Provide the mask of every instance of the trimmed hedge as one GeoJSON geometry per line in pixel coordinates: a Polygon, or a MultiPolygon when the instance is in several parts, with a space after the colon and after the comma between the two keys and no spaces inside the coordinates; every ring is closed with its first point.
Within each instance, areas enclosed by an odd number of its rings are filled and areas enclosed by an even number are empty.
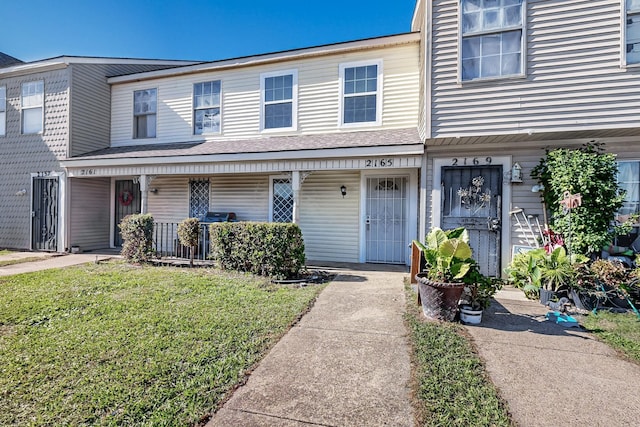
{"type": "Polygon", "coordinates": [[[211,223],[210,228],[211,258],[217,261],[220,268],[243,271],[266,276],[270,276],[278,279],[291,278],[298,276],[305,263],[304,243],[301,231],[298,225],[290,223],[272,223],[246,222],[224,223],[211,223]]]}
{"type": "Polygon", "coordinates": [[[198,245],[200,232],[200,223],[198,218],[188,218],[179,223],[177,230],[177,232],[180,243],[190,249],[190,266],[193,268],[195,251],[198,245]]]}
{"type": "Polygon", "coordinates": [[[154,253],[153,246],[153,238],[154,220],[151,214],[132,214],[124,217],[119,225],[123,242],[121,254],[127,261],[137,263],[149,261],[154,253]]]}

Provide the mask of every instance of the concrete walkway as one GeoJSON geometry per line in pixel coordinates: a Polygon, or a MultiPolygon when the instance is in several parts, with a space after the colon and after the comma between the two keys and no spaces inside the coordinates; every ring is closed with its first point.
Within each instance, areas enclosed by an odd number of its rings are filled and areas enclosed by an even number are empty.
{"type": "Polygon", "coordinates": [[[520,290],[506,289],[496,294],[496,301],[489,310],[484,313],[481,326],[466,326],[475,343],[480,355],[485,361],[490,376],[507,402],[515,422],[521,426],[636,426],[640,425],[640,366],[626,361],[619,357],[616,352],[587,333],[576,328],[566,328],[545,320],[547,309],[536,301],[526,300],[520,290]]]}
{"type": "Polygon", "coordinates": [[[404,268],[396,272],[370,271],[344,271],[322,292],[311,311],[288,333],[284,336],[262,361],[249,379],[214,416],[207,426],[285,426],[290,427],[313,426],[414,426],[414,420],[410,399],[410,355],[403,318],[405,303],[403,284],[404,268]]]}
{"type": "Polygon", "coordinates": [[[5,255],[0,255],[0,260],[11,260],[23,258],[40,258],[40,259],[22,263],[0,266],[0,276],[7,276],[11,275],[38,271],[56,268],[60,268],[92,262],[102,261],[108,259],[120,256],[114,253],[112,254],[108,251],[103,253],[61,254],[53,253],[31,252],[16,252],[5,255]]]}

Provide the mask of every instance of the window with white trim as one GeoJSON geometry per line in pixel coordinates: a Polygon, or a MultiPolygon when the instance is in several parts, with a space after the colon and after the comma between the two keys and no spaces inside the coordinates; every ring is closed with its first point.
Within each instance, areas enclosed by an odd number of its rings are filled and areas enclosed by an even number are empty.
{"type": "Polygon", "coordinates": [[[271,179],[271,200],[270,221],[275,222],[292,222],[293,218],[293,192],[292,183],[290,178],[277,178],[275,177],[271,179]]]}
{"type": "Polygon", "coordinates": [[[6,135],[6,87],[0,87],[0,136],[6,135]]]}
{"type": "Polygon", "coordinates": [[[625,8],[626,28],[625,40],[626,48],[626,64],[635,64],[640,63],[640,0],[626,0],[625,8]]]}
{"type": "Polygon", "coordinates": [[[201,218],[205,216],[209,210],[209,180],[191,180],[189,184],[190,189],[189,216],[192,218],[201,218]]]}
{"type": "Polygon", "coordinates": [[[262,130],[274,129],[295,130],[297,126],[297,70],[283,72],[269,73],[261,74],[262,114],[262,130]]]}
{"type": "Polygon", "coordinates": [[[36,81],[24,83],[22,84],[21,93],[21,112],[22,134],[35,134],[43,132],[43,126],[44,86],[44,82],[42,81],[36,81]]]}
{"type": "Polygon", "coordinates": [[[624,217],[631,214],[640,213],[640,161],[618,161],[618,174],[617,176],[619,188],[623,189],[626,193],[623,205],[619,211],[618,214],[624,217]]]}
{"type": "Polygon", "coordinates": [[[134,91],[134,139],[149,138],[156,138],[157,108],[157,89],[148,89],[144,90],[134,91]]]}
{"type": "Polygon", "coordinates": [[[358,64],[340,64],[340,76],[342,84],[342,111],[341,124],[369,123],[374,122],[379,124],[380,116],[380,104],[381,72],[382,64],[380,60],[374,63],[358,64]]]}
{"type": "Polygon", "coordinates": [[[197,135],[213,133],[220,133],[220,106],[221,80],[198,83],[194,85],[194,134],[197,135]]]}
{"type": "Polygon", "coordinates": [[[523,19],[524,0],[461,0],[461,32],[462,36],[461,45],[461,81],[467,81],[479,79],[503,77],[523,74],[523,59],[524,37],[523,19]]]}

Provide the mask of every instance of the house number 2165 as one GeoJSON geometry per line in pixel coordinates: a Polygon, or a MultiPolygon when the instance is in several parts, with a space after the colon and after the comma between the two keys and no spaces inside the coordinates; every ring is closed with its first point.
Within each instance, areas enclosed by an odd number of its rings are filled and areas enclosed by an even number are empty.
{"type": "Polygon", "coordinates": [[[392,167],[393,165],[393,159],[389,158],[383,159],[385,158],[381,159],[366,159],[365,162],[365,167],[369,168],[370,167],[392,167]]]}

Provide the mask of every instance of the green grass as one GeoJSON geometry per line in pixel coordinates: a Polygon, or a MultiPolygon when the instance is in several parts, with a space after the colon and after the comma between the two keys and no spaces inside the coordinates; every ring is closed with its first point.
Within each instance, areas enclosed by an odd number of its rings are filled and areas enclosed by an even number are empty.
{"type": "Polygon", "coordinates": [[[451,323],[440,323],[426,321],[414,303],[416,295],[412,293],[407,299],[409,303],[406,318],[413,346],[413,358],[415,377],[415,394],[419,425],[424,426],[512,426],[506,405],[501,399],[494,385],[490,382],[481,361],[473,349],[468,338],[464,336],[463,329],[460,325],[451,323]]]}
{"type": "Polygon", "coordinates": [[[622,314],[618,313],[612,313],[605,311],[600,311],[595,315],[591,314],[586,317],[584,321],[584,326],[602,340],[625,355],[631,360],[640,363],[640,322],[635,314],[631,313],[622,314]]]}
{"type": "MultiPolygon", "coordinates": [[[[11,265],[24,263],[31,262],[40,261],[46,259],[43,257],[25,257],[27,258],[22,258],[6,260],[0,260],[0,267],[11,265]]],[[[0,255],[2,255],[2,253],[0,250],[0,255]]]]}
{"type": "Polygon", "coordinates": [[[231,390],[313,301],[322,287],[300,288],[270,285],[263,279],[217,272],[212,270],[130,266],[122,263],[107,263],[0,278],[0,425],[191,425],[207,417],[231,390]]]}
{"type": "Polygon", "coordinates": [[[4,255],[8,255],[14,252],[6,249],[2,249],[1,251],[0,249],[0,256],[4,255]]]}

